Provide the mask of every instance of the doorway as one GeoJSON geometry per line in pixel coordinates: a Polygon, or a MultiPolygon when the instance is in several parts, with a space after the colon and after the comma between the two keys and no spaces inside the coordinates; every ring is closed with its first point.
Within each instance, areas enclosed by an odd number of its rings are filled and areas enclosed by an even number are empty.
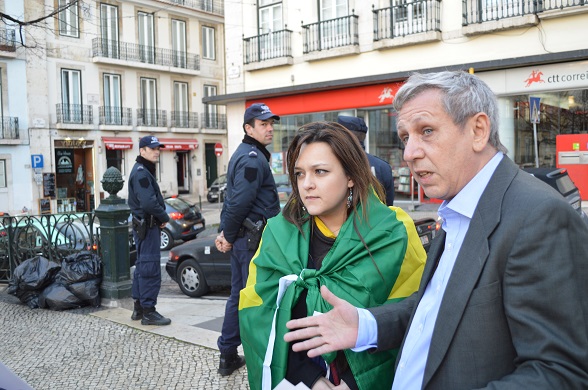
{"type": "Polygon", "coordinates": [[[212,184],[212,182],[216,179],[218,175],[217,164],[217,157],[215,153],[215,144],[211,143],[206,143],[205,146],[206,171],[206,187],[209,188],[212,184]]]}
{"type": "Polygon", "coordinates": [[[190,175],[189,156],[189,152],[185,151],[177,151],[175,157],[176,165],[178,192],[180,194],[188,194],[190,191],[190,175]]]}

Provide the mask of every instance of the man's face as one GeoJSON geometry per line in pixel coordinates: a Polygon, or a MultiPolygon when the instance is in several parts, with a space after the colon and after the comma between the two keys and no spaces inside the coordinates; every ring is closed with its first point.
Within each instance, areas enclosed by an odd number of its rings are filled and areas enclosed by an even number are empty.
{"type": "Polygon", "coordinates": [[[273,139],[273,131],[274,119],[270,118],[266,120],[255,119],[255,123],[253,127],[249,125],[245,125],[245,129],[247,134],[259,142],[264,145],[268,145],[272,143],[273,139]]]}
{"type": "Polygon", "coordinates": [[[154,163],[158,161],[160,154],[160,147],[153,148],[153,149],[149,147],[145,147],[140,149],[140,155],[147,160],[154,163]]]}
{"type": "Polygon", "coordinates": [[[440,91],[434,89],[425,91],[406,103],[400,111],[398,117],[398,135],[405,145],[404,158],[417,182],[423,187],[424,191],[428,197],[446,200],[451,200],[470,181],[486,162],[478,155],[479,141],[474,130],[475,123],[475,116],[469,119],[463,129],[459,128],[445,111],[442,104],[442,95],[440,91]]]}

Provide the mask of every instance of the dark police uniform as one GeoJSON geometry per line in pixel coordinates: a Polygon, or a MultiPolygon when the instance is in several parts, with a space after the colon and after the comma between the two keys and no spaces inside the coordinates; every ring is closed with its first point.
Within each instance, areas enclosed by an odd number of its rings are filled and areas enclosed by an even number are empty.
{"type": "Polygon", "coordinates": [[[238,316],[239,291],[244,288],[248,277],[249,264],[255,252],[247,248],[246,230],[243,226],[244,219],[249,218],[254,222],[261,220],[266,220],[278,214],[280,210],[279,200],[274,179],[269,164],[270,154],[263,145],[253,138],[246,135],[230,159],[227,174],[227,186],[225,200],[221,214],[220,231],[224,232],[225,239],[233,245],[231,253],[231,269],[232,275],[230,296],[227,302],[222,331],[217,343],[221,354],[236,354],[238,347],[241,343],[238,316]]]}
{"type": "Polygon", "coordinates": [[[161,232],[159,226],[169,221],[169,217],[165,210],[165,204],[160,189],[154,176],[146,166],[151,163],[139,156],[129,176],[129,189],[128,204],[133,215],[139,219],[149,221],[152,215],[155,219],[152,226],[148,226],[145,238],[141,239],[137,236],[137,232],[133,229],[137,252],[132,288],[132,299],[139,300],[143,309],[155,307],[161,284],[160,247],[161,232]]]}
{"type": "Polygon", "coordinates": [[[372,154],[366,153],[370,165],[372,169],[372,174],[373,172],[380,183],[381,183],[385,190],[386,194],[386,205],[391,206],[393,205],[395,192],[394,187],[394,180],[391,167],[387,162],[372,154]]]}

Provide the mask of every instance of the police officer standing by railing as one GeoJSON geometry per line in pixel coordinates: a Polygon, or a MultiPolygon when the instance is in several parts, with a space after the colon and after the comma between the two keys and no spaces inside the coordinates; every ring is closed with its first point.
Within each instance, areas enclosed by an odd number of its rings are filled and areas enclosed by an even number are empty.
{"type": "Polygon", "coordinates": [[[237,354],[237,348],[241,344],[238,315],[239,293],[245,287],[248,275],[249,265],[257,247],[265,221],[279,213],[280,207],[276,186],[269,163],[271,155],[265,147],[273,142],[273,121],[281,119],[262,103],[255,103],[245,110],[243,129],[246,135],[230,159],[227,174],[227,186],[224,205],[221,214],[220,233],[215,242],[217,249],[222,252],[231,251],[231,293],[226,305],[224,321],[217,344],[221,353],[218,373],[224,376],[228,375],[245,364],[245,359],[237,354]]]}
{"type": "Polygon", "coordinates": [[[140,139],[139,145],[140,157],[139,155],[129,177],[129,186],[128,202],[132,215],[133,232],[137,253],[132,286],[132,297],[134,301],[134,309],[131,317],[133,321],[141,319],[141,325],[169,325],[172,321],[158,313],[155,308],[161,285],[160,244],[161,230],[169,220],[162,194],[156,179],[156,163],[159,159],[160,149],[164,147],[155,136],[147,136],[140,139]]]}

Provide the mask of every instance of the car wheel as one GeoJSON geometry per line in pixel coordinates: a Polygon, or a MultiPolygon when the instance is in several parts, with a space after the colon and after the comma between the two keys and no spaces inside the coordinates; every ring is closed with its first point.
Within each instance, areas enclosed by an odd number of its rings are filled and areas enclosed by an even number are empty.
{"type": "Polygon", "coordinates": [[[161,232],[160,246],[160,250],[169,250],[173,246],[174,240],[172,236],[170,231],[166,229],[162,229],[161,232]]]}
{"type": "Polygon", "coordinates": [[[182,262],[179,267],[177,273],[177,282],[182,292],[186,295],[192,297],[199,297],[205,294],[209,289],[200,266],[194,259],[189,259],[182,262]]]}

